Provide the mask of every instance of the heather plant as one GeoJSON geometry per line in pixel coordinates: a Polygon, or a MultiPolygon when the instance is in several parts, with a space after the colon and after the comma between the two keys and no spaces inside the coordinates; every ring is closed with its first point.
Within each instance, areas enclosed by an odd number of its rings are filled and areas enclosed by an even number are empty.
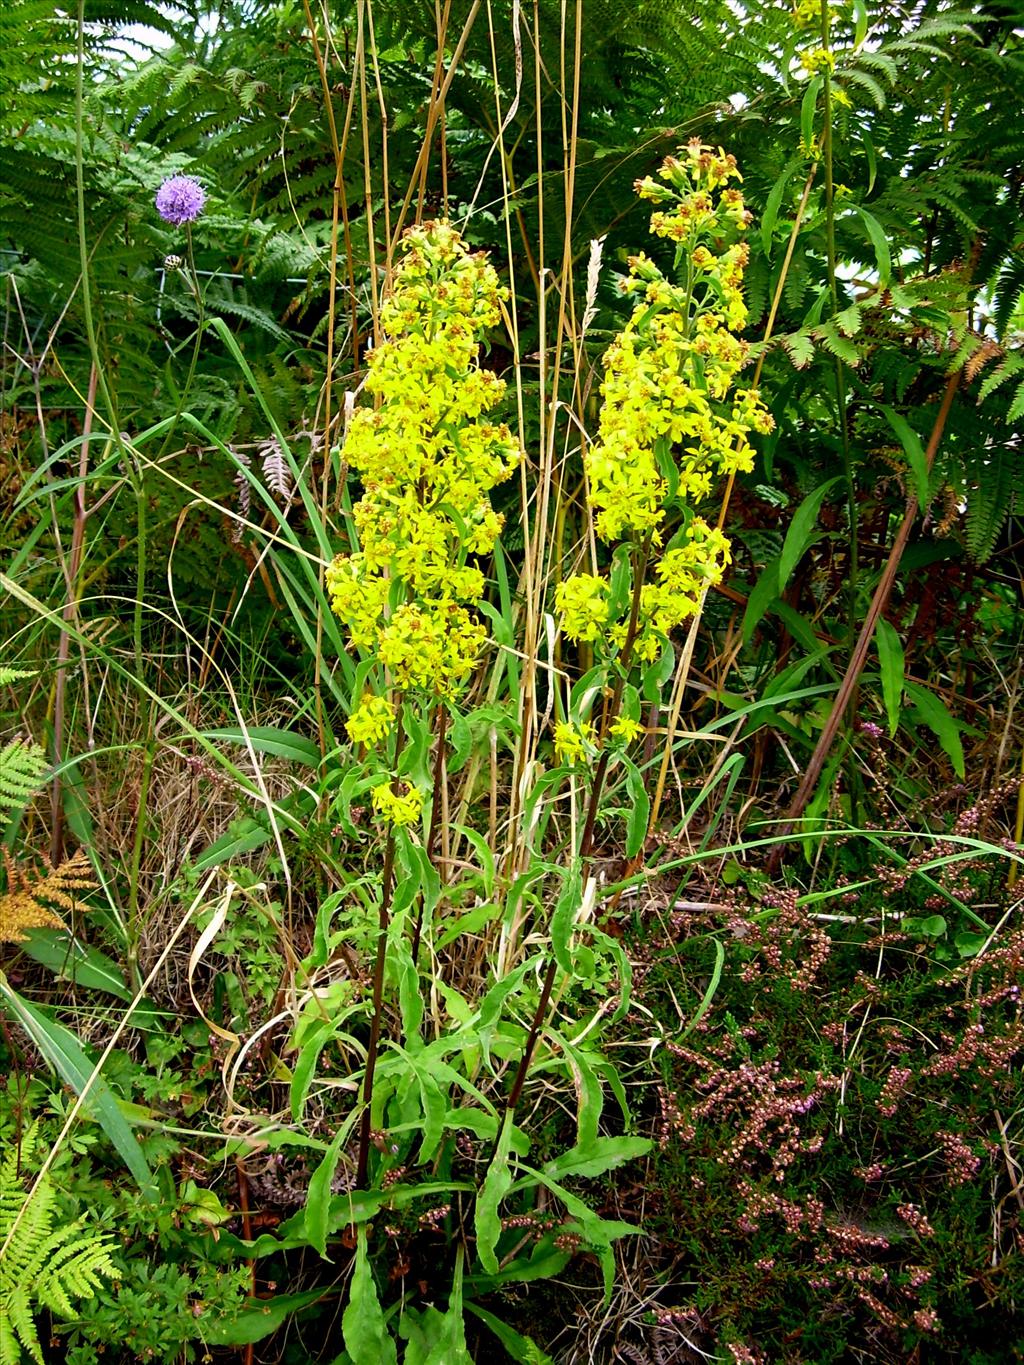
{"type": "MultiPolygon", "coordinates": [[[[1020,1287],[1013,1201],[1012,1150],[1021,1049],[1019,933],[997,934],[1019,914],[1019,900],[1004,892],[983,936],[958,935],[959,953],[938,954],[946,931],[924,868],[946,907],[958,896],[977,906],[991,893],[990,856],[952,845],[928,859],[894,859],[895,848],[856,885],[881,884],[880,900],[867,911],[861,889],[830,897],[830,913],[820,913],[821,899],[756,878],[729,886],[691,878],[683,904],[655,929],[636,966],[637,1005],[654,1004],[669,972],[676,1001],[694,1022],[680,1037],[670,1021],[663,1037],[651,1232],[679,1257],[674,1273],[693,1290],[661,1305],[689,1325],[701,1345],[714,1343],[738,1360],[821,1361],[847,1359],[851,1341],[862,1342],[876,1360],[904,1361],[915,1350],[936,1359],[1002,1360],[1020,1344],[1006,1314],[1020,1287]],[[694,991],[716,957],[713,999],[694,991]]],[[[960,828],[976,826],[978,811],[964,810],[960,828]]]]}

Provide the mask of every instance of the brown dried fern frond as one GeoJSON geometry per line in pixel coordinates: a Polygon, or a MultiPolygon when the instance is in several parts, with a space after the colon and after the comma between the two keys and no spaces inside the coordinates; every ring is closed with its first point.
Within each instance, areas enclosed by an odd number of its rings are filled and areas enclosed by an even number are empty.
{"type": "Polygon", "coordinates": [[[46,927],[63,928],[63,923],[54,906],[71,912],[81,898],[80,894],[95,887],[96,883],[86,854],[81,849],[56,868],[51,868],[42,876],[30,876],[12,860],[8,852],[4,850],[8,890],[0,899],[0,942],[22,942],[28,929],[46,927]]]}

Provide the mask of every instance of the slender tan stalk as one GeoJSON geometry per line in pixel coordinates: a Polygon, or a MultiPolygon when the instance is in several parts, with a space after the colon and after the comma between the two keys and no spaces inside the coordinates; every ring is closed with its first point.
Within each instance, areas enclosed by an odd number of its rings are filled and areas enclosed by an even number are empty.
{"type": "MultiPolygon", "coordinates": [[[[74,492],[74,514],[70,558],[66,573],[67,600],[63,612],[64,622],[72,623],[77,615],[87,516],[85,493],[98,374],[97,367],[94,363],[91,367],[83,430],[83,438],[79,450],[78,480],[74,492]]],[[[53,724],[53,754],[55,766],[59,766],[64,758],[65,703],[71,638],[67,630],[61,630],[58,642],[53,724]]],[[[50,861],[55,868],[63,857],[63,782],[58,774],[53,780],[51,788],[51,834],[50,861]]]]}
{"type": "MultiPolygon", "coordinates": [[[[329,258],[329,284],[326,365],[323,392],[323,464],[320,505],[322,525],[327,526],[328,486],[333,436],[332,425],[332,405],[336,316],[339,221],[343,188],[343,162],[338,137],[330,86],[309,2],[303,0],[303,7],[320,79],[335,165],[335,173],[332,191],[332,210],[329,258]]],[[[328,746],[322,696],[323,624],[323,605],[318,600],[314,660],[314,690],[318,735],[321,754],[326,754],[328,746]]]]}
{"type": "Polygon", "coordinates": [[[432,100],[428,110],[425,134],[407,190],[393,230],[393,238],[397,241],[403,229],[424,166],[429,160],[430,149],[440,113],[443,108],[450,87],[460,63],[469,36],[480,10],[482,0],[473,0],[446,74],[436,98],[432,100]]]}

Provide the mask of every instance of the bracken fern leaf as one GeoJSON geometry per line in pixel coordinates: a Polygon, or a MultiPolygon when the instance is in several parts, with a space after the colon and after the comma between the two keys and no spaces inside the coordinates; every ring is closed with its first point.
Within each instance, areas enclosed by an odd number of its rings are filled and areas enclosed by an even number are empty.
{"type": "Polygon", "coordinates": [[[54,1227],[58,1211],[54,1186],[45,1178],[37,1184],[27,1204],[19,1166],[30,1161],[36,1135],[34,1125],[25,1135],[20,1152],[13,1146],[0,1167],[0,1246],[11,1239],[0,1262],[0,1365],[19,1365],[25,1353],[40,1365],[44,1360],[34,1318],[34,1306],[46,1308],[61,1317],[74,1317],[76,1300],[92,1297],[105,1279],[117,1274],[110,1257],[111,1244],[106,1238],[86,1231],[82,1219],[54,1227]]]}
{"type": "Polygon", "coordinates": [[[11,814],[23,808],[43,784],[44,776],[48,765],[45,753],[40,746],[30,741],[15,739],[0,749],[0,822],[4,822],[11,814]]]}

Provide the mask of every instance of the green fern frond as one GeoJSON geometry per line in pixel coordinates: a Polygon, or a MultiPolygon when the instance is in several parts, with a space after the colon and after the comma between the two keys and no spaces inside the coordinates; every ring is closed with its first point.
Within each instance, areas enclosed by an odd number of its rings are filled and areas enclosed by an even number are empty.
{"type": "Polygon", "coordinates": [[[1019,458],[1013,445],[988,445],[964,457],[967,474],[965,536],[968,553],[976,563],[984,563],[993,553],[1000,533],[1008,518],[1024,504],[1024,472],[1018,468],[1019,458]]]}
{"type": "Polygon", "coordinates": [[[1024,355],[1016,353],[1010,353],[992,372],[991,370],[979,389],[978,398],[979,403],[983,402],[999,387],[1007,380],[1020,373],[1024,366],[1024,355]]]}
{"type": "Polygon", "coordinates": [[[23,807],[42,786],[48,764],[45,752],[38,744],[21,739],[14,739],[0,750],[0,822],[23,807]]]}
{"type": "Polygon", "coordinates": [[[25,1352],[32,1360],[45,1365],[34,1317],[34,1307],[43,1307],[64,1318],[75,1316],[77,1300],[93,1297],[104,1281],[118,1273],[110,1257],[111,1244],[105,1236],[87,1232],[82,1219],[55,1227],[58,1212],[56,1191],[47,1178],[38,1183],[26,1205],[26,1194],[20,1174],[20,1165],[30,1163],[36,1137],[35,1125],[24,1136],[20,1152],[12,1147],[0,1168],[0,1245],[10,1240],[0,1264],[0,1365],[19,1365],[25,1352]]]}

